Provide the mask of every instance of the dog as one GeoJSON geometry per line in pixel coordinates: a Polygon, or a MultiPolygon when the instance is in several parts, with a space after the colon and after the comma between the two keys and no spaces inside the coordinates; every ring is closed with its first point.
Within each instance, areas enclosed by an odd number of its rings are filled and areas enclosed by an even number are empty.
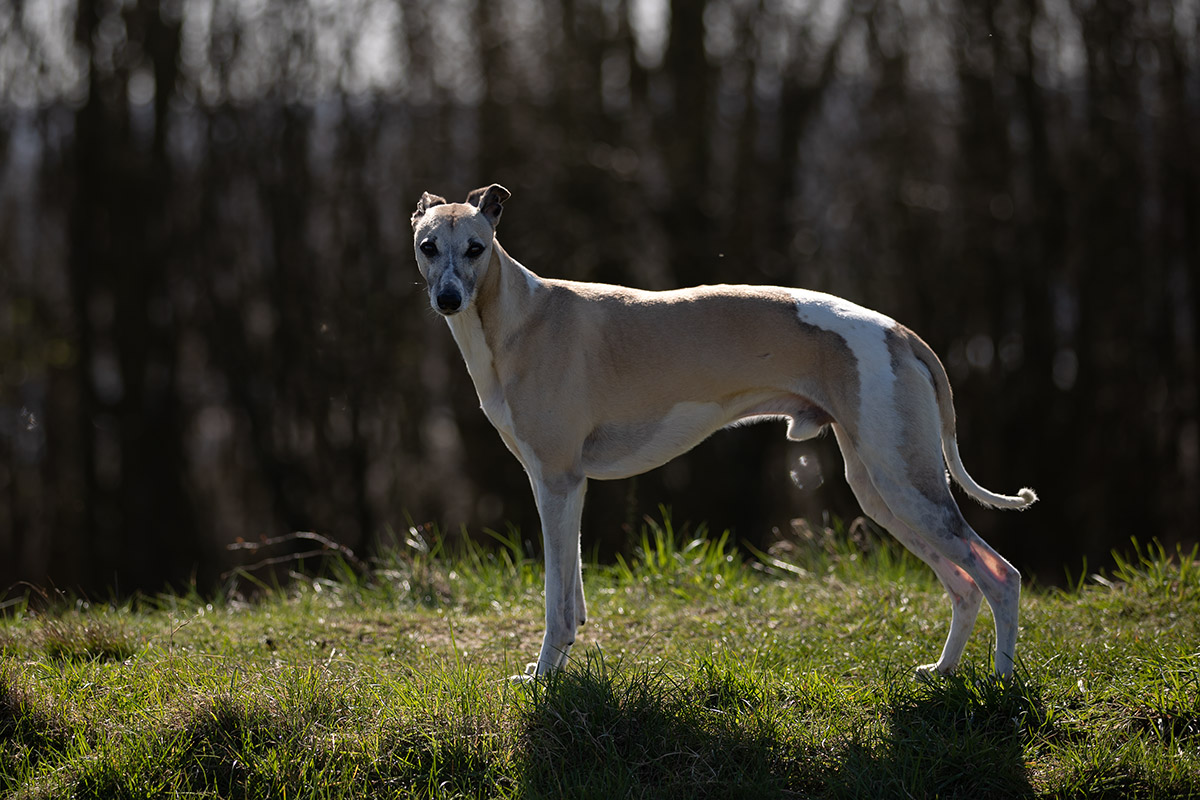
{"type": "Polygon", "coordinates": [[[684,453],[722,427],[758,420],[785,419],[788,439],[801,442],[831,428],[844,456],[846,477],[864,512],[934,569],[953,605],[950,630],[939,660],[918,669],[947,675],[957,667],[984,597],[990,603],[995,623],[994,671],[1005,680],[1013,674],[1021,574],[971,529],[950,492],[950,476],[970,497],[987,506],[1023,510],[1038,499],[1030,488],[1008,497],[985,490],[965,470],[957,447],[951,387],[941,361],[920,337],[887,316],[826,293],[781,287],[718,285],[659,292],[539,277],[505,252],[495,234],[509,190],[494,184],[471,192],[463,204],[425,192],[411,217],[416,260],[434,310],[444,317],[467,365],[484,413],[528,473],[542,525],[545,555],[545,634],[537,661],[525,670],[530,679],[563,667],[586,612],[580,557],[580,525],[587,479],[621,479],[651,470],[684,453]]]}

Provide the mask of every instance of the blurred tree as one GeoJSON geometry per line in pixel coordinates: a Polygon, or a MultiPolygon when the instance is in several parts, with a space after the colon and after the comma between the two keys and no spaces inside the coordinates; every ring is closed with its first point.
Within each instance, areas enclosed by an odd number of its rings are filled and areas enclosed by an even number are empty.
{"type": "Polygon", "coordinates": [[[187,493],[182,417],[176,381],[178,323],[167,283],[173,244],[169,214],[173,167],[167,153],[170,102],[175,89],[180,24],[163,19],[157,0],[143,0],[122,8],[105,2],[80,0],[74,37],[87,55],[87,96],[76,113],[68,273],[71,289],[75,341],[80,453],[62,453],[67,462],[78,454],[83,481],[82,562],[71,563],[81,580],[109,582],[117,591],[186,582],[206,555],[187,493]]]}
{"type": "MultiPolygon", "coordinates": [[[[514,521],[535,541],[537,521],[526,479],[482,414],[468,376],[414,269],[408,215],[423,189],[456,199],[493,180],[515,191],[499,235],[511,253],[544,275],[663,288],[705,282],[784,283],[835,292],[889,313],[915,329],[941,353],[956,387],[963,452],[975,476],[999,490],[1030,482],[1044,502],[1021,517],[966,509],[973,523],[1022,566],[1057,580],[1063,561],[1097,563],[1131,534],[1193,540],[1200,525],[1200,284],[1200,58],[1194,46],[1200,20],[1185,0],[1053,3],[1000,0],[965,6],[760,0],[511,0],[506,2],[242,0],[69,0],[0,6],[0,587],[20,579],[120,592],[213,580],[232,564],[228,542],[314,528],[363,551],[411,518],[475,532],[514,521]]],[[[680,519],[703,520],[759,543],[794,516],[857,515],[831,439],[789,446],[777,425],[723,434],[660,471],[590,487],[585,539],[605,553],[628,546],[628,526],[666,502],[680,519]],[[797,493],[783,475],[800,453],[819,466],[825,485],[797,493]]]]}

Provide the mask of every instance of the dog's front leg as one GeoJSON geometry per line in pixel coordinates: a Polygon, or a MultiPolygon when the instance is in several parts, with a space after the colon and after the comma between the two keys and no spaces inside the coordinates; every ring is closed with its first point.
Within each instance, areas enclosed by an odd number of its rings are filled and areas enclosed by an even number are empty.
{"type": "Polygon", "coordinates": [[[580,565],[580,525],[586,484],[586,480],[578,474],[563,474],[549,479],[533,480],[535,496],[542,524],[545,555],[545,603],[546,631],[535,670],[538,676],[564,666],[579,623],[584,615],[580,565]]]}

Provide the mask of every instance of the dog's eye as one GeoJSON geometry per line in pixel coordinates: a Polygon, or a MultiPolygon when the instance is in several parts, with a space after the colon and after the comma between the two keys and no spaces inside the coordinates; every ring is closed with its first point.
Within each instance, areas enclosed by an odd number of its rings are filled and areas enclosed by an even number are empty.
{"type": "Polygon", "coordinates": [[[477,242],[472,242],[468,247],[466,251],[466,255],[471,258],[478,257],[484,250],[483,245],[477,242]]]}
{"type": "Polygon", "coordinates": [[[421,252],[430,257],[437,255],[438,251],[436,244],[431,241],[424,241],[418,246],[421,252]]]}

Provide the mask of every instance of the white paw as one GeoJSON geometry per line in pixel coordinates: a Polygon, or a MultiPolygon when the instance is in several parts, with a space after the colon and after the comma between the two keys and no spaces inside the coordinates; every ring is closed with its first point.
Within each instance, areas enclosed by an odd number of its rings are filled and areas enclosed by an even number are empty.
{"type": "Polygon", "coordinates": [[[523,674],[510,676],[509,683],[527,685],[537,681],[537,662],[527,663],[523,674]]]}
{"type": "Polygon", "coordinates": [[[937,663],[918,666],[915,671],[917,676],[927,678],[944,677],[952,673],[954,669],[945,670],[941,669],[937,663]]]}

